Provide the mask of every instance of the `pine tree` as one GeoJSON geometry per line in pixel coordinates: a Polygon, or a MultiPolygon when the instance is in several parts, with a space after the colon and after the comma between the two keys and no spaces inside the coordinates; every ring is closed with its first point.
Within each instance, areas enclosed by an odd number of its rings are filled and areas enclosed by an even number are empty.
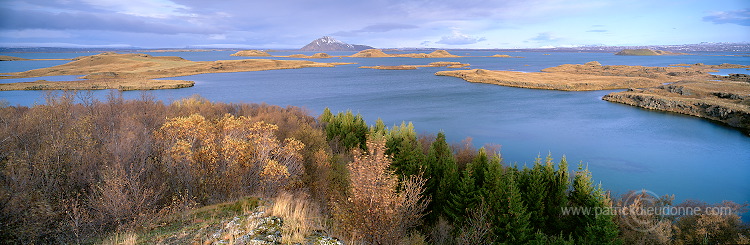
{"type": "Polygon", "coordinates": [[[476,207],[479,202],[480,195],[475,185],[475,180],[472,173],[470,173],[467,169],[460,174],[460,179],[457,184],[455,189],[449,191],[450,196],[446,210],[446,218],[456,226],[460,226],[464,224],[467,213],[467,210],[470,210],[476,207]]]}
{"type": "Polygon", "coordinates": [[[408,125],[402,122],[401,126],[395,126],[389,130],[386,136],[387,139],[386,144],[387,149],[386,154],[392,156],[393,160],[390,168],[402,179],[410,175],[414,175],[419,174],[425,170],[421,166],[425,159],[425,156],[422,152],[421,146],[419,145],[413,125],[410,122],[408,125]]]}
{"type": "Polygon", "coordinates": [[[516,178],[517,172],[511,169],[503,174],[503,178],[499,183],[500,185],[495,188],[495,197],[493,210],[496,215],[493,224],[496,242],[501,243],[507,243],[518,244],[526,242],[530,237],[531,231],[529,221],[529,215],[522,199],[521,192],[516,182],[516,178]]]}
{"type": "Polygon", "coordinates": [[[427,216],[427,222],[431,224],[437,221],[438,217],[442,216],[446,216],[446,206],[449,196],[450,190],[454,188],[458,177],[455,160],[453,157],[452,152],[446,141],[444,132],[440,132],[430,148],[427,156],[424,177],[427,181],[426,188],[426,196],[430,196],[432,200],[428,205],[427,211],[430,212],[427,216]]]}
{"type": "MultiPolygon", "coordinates": [[[[570,182],[569,180],[568,165],[565,156],[563,156],[558,165],[557,170],[554,170],[554,178],[551,182],[547,192],[545,216],[547,217],[547,228],[546,230],[547,234],[554,235],[559,234],[564,228],[565,224],[561,213],[563,207],[567,205],[567,194],[570,182]]],[[[546,165],[551,167],[551,160],[548,156],[549,160],[546,165]]]]}

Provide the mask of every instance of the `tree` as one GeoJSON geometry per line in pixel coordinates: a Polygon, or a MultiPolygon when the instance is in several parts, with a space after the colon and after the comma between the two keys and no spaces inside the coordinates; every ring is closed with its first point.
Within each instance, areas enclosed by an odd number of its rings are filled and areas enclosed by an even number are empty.
{"type": "Polygon", "coordinates": [[[517,184],[516,179],[517,171],[509,170],[504,173],[499,185],[495,188],[493,204],[493,211],[496,215],[493,220],[494,234],[498,243],[511,243],[518,244],[526,242],[529,238],[531,231],[529,223],[529,215],[523,201],[521,192],[517,184]]]}
{"type": "Polygon", "coordinates": [[[415,227],[423,216],[423,212],[429,199],[423,199],[421,195],[425,181],[419,176],[411,176],[401,183],[401,191],[396,190],[399,183],[397,177],[389,170],[390,160],[385,153],[385,143],[381,141],[368,141],[367,153],[354,149],[355,160],[348,165],[350,180],[349,196],[345,200],[341,200],[334,205],[334,216],[346,234],[354,241],[362,241],[372,244],[396,244],[402,238],[406,236],[411,228],[415,227]]]}
{"type": "Polygon", "coordinates": [[[425,195],[433,198],[426,209],[430,212],[426,218],[428,223],[433,224],[441,216],[446,216],[446,211],[447,203],[450,198],[449,193],[454,188],[458,178],[457,168],[450,148],[446,141],[444,132],[439,132],[435,141],[432,144],[427,155],[424,177],[427,181],[425,191],[425,195]]]}

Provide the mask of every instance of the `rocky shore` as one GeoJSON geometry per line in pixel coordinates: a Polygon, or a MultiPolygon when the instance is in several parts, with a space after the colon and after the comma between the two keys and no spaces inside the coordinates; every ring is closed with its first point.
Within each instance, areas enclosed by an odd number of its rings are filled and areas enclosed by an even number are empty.
{"type": "Polygon", "coordinates": [[[603,100],[625,104],[653,110],[665,111],[684,114],[718,121],[743,130],[746,134],[750,134],[750,83],[744,82],[722,81],[683,81],[665,85],[642,89],[631,89],[627,91],[611,93],[604,96],[603,100]]]}

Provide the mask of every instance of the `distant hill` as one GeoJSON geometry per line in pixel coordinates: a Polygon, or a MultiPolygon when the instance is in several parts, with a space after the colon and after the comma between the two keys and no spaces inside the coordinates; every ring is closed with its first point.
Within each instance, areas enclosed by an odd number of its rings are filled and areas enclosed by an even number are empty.
{"type": "Polygon", "coordinates": [[[359,51],[369,49],[373,49],[373,47],[365,45],[354,45],[345,43],[335,39],[329,36],[325,36],[315,40],[301,48],[300,51],[314,51],[318,52],[323,51],[359,51]]]}
{"type": "Polygon", "coordinates": [[[633,56],[651,56],[670,55],[688,55],[685,53],[681,53],[666,51],[661,50],[643,49],[625,49],[621,51],[614,54],[616,55],[633,56]]]}

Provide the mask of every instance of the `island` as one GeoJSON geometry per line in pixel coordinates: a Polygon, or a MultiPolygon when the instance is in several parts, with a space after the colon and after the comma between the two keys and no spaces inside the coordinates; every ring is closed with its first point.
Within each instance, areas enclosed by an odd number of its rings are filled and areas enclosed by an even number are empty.
{"type": "Polygon", "coordinates": [[[627,89],[621,92],[614,92],[604,96],[603,100],[631,105],[647,109],[680,113],[715,120],[741,129],[750,134],[750,77],[745,74],[731,74],[727,76],[710,75],[721,68],[750,68],[750,66],[730,64],[713,65],[695,64],[680,64],[664,67],[627,66],[623,65],[611,66],[604,66],[595,61],[584,64],[568,64],[547,68],[539,72],[494,71],[480,69],[448,71],[440,71],[435,75],[461,78],[469,82],[493,84],[514,87],[571,91],[627,89]]]}
{"type": "Polygon", "coordinates": [[[12,56],[0,55],[0,61],[20,61],[31,60],[29,59],[17,57],[12,56]]]}
{"type": "Polygon", "coordinates": [[[444,50],[437,50],[432,52],[428,54],[424,53],[417,53],[395,54],[389,54],[385,53],[381,50],[377,49],[367,49],[354,54],[347,57],[362,58],[378,58],[397,57],[420,58],[452,58],[461,57],[463,56],[454,55],[444,50]]]}
{"type": "Polygon", "coordinates": [[[419,67],[437,67],[458,68],[462,68],[471,65],[469,64],[465,64],[458,62],[433,62],[426,65],[409,65],[387,66],[362,66],[358,68],[376,69],[385,70],[413,70],[419,67]]]}
{"type": "Polygon", "coordinates": [[[266,52],[258,50],[243,50],[232,54],[229,56],[239,56],[258,57],[270,57],[271,55],[266,52]]]}
{"type": "Polygon", "coordinates": [[[68,63],[61,65],[22,72],[8,73],[0,73],[0,79],[24,78],[66,75],[82,75],[85,81],[77,81],[51,82],[42,80],[33,82],[13,83],[0,84],[0,91],[6,90],[73,89],[110,89],[133,90],[161,89],[189,87],[194,85],[192,81],[170,80],[153,80],[156,79],[210,73],[240,72],[317,67],[332,67],[353,63],[324,63],[302,60],[282,60],[258,59],[204,61],[198,62],[186,60],[180,57],[170,56],[157,57],[144,54],[121,54],[110,52],[101,54],[79,57],[68,63]]]}
{"type": "Polygon", "coordinates": [[[673,55],[689,55],[686,53],[682,53],[666,51],[661,50],[643,49],[624,49],[614,54],[616,55],[631,56],[652,56],[673,55]]]}
{"type": "Polygon", "coordinates": [[[276,57],[281,57],[300,58],[305,58],[309,59],[311,58],[315,59],[328,58],[332,58],[334,57],[326,53],[317,53],[313,55],[296,54],[287,56],[273,56],[276,57]]]}

